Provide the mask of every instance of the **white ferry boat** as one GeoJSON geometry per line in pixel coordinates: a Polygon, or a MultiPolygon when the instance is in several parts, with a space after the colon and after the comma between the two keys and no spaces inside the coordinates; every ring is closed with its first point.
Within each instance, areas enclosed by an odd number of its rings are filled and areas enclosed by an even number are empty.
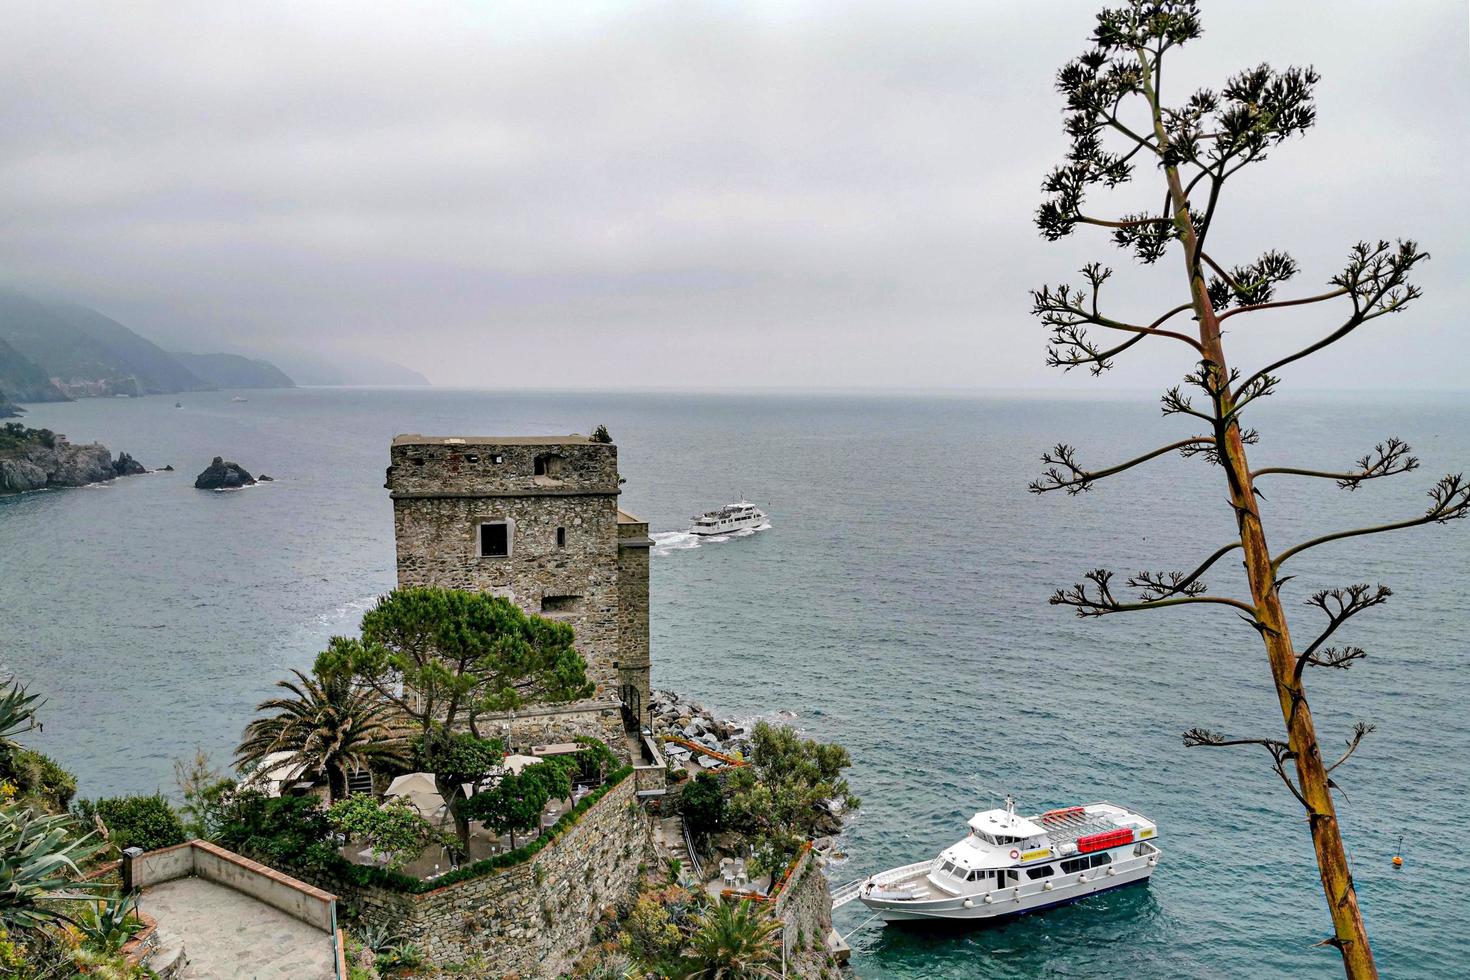
{"type": "Polygon", "coordinates": [[[1156,825],[1141,814],[1107,802],[1055,809],[1030,818],[1016,816],[1013,800],[1008,797],[1005,808],[978,812],[969,822],[969,835],[931,860],[883,872],[847,887],[857,890],[855,897],[886,921],[962,920],[996,919],[1040,910],[1127,885],[1146,883],[1160,859],[1156,825]]]}
{"type": "Polygon", "coordinates": [[[689,533],[702,536],[727,534],[742,530],[761,527],[767,523],[768,519],[765,513],[747,501],[740,501],[692,518],[689,533]]]}

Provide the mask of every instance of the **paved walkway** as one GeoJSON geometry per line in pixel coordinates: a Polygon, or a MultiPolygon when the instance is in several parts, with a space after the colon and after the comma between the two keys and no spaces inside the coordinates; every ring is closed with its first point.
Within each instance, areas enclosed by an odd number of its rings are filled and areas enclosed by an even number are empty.
{"type": "Polygon", "coordinates": [[[160,936],[182,941],[191,964],[183,976],[200,980],[327,980],[334,977],[332,936],[234,890],[197,877],[170,880],[144,889],[139,906],[158,920],[160,936]]]}

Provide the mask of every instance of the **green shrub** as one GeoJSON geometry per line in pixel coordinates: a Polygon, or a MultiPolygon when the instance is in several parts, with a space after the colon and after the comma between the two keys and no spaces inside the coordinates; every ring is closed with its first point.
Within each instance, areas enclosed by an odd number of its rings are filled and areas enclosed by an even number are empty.
{"type": "Polygon", "coordinates": [[[109,842],[120,851],[132,847],[150,851],[182,843],[189,839],[178,813],[160,793],[149,796],[130,796],[79,801],[74,809],[88,826],[98,819],[107,830],[109,842]]]}
{"type": "Polygon", "coordinates": [[[336,836],[326,811],[314,797],[270,798],[252,790],[233,795],[219,838],[219,844],[264,862],[288,869],[329,872],[348,883],[364,887],[379,887],[403,893],[418,894],[463,881],[471,880],[528,861],[573,826],[599,800],[633,773],[633,767],[625,765],[609,774],[604,784],[589,794],[537,838],[516,849],[467,865],[427,882],[388,868],[356,864],[346,859],[337,851],[336,836]]]}
{"type": "Polygon", "coordinates": [[[726,802],[719,780],[709,773],[699,773],[681,792],[678,799],[679,812],[691,834],[697,838],[703,839],[724,829],[726,824],[726,802]]]}
{"type": "Polygon", "coordinates": [[[20,799],[48,812],[58,813],[66,811],[76,791],[76,778],[47,756],[31,749],[13,747],[8,751],[0,751],[0,779],[13,783],[20,799]]]}
{"type": "Polygon", "coordinates": [[[350,864],[338,854],[333,842],[333,830],[326,812],[315,797],[268,797],[256,790],[234,794],[225,812],[218,839],[222,845],[272,864],[290,865],[299,868],[324,870],[350,864]]]}

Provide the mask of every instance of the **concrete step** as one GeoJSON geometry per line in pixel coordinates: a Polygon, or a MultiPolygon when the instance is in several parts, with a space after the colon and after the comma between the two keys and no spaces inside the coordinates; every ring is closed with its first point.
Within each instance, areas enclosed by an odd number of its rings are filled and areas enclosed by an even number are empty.
{"type": "Polygon", "coordinates": [[[192,976],[194,972],[189,969],[189,960],[183,943],[177,940],[161,938],[158,951],[149,957],[147,965],[160,980],[176,980],[192,976]]]}

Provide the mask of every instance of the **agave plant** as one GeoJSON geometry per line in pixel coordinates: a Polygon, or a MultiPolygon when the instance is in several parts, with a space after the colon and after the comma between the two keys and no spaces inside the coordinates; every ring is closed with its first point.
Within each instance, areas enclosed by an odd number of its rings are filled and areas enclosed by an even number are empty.
{"type": "Polygon", "coordinates": [[[680,966],[679,975],[687,980],[765,980],[780,976],[781,945],[779,935],[782,924],[746,899],[738,902],[720,902],[693,919],[694,928],[688,940],[689,949],[680,966]]]}
{"type": "Polygon", "coordinates": [[[396,709],[373,691],[358,684],[348,673],[307,674],[294,669],[295,680],[281,680],[276,684],[291,696],[267,700],[256,707],[258,712],[274,712],[269,716],[252,720],[237,750],[236,766],[259,765],[275,752],[289,753],[286,765],[300,766],[305,773],[326,775],[332,803],[347,796],[347,772],[375,763],[406,763],[408,754],[396,709]]]}
{"type": "Polygon", "coordinates": [[[92,835],[78,836],[76,823],[70,815],[43,815],[27,806],[0,804],[0,926],[10,929],[35,927],[68,918],[56,902],[92,900],[96,897],[79,886],[79,863],[97,852],[102,843],[92,835]]]}
{"type": "Polygon", "coordinates": [[[89,901],[70,919],[80,936],[84,947],[105,953],[117,952],[143,924],[137,914],[135,896],[114,895],[106,898],[89,901]]]}
{"type": "Polygon", "coordinates": [[[388,926],[369,923],[361,926],[357,933],[357,937],[365,948],[375,955],[386,952],[399,943],[399,937],[388,926]]]}
{"type": "Polygon", "coordinates": [[[36,717],[36,712],[43,702],[40,696],[29,694],[25,687],[12,678],[3,682],[4,690],[0,695],[0,745],[11,748],[15,745],[13,737],[40,727],[36,717]]]}

